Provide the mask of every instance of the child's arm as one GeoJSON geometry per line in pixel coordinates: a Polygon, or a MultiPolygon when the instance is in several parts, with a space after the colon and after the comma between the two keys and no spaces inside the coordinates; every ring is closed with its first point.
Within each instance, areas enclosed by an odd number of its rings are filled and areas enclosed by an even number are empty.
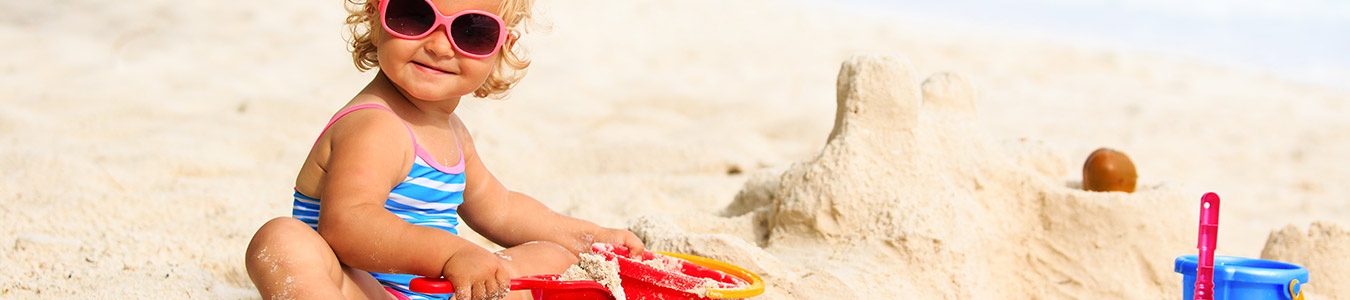
{"type": "Polygon", "coordinates": [[[488,239],[503,246],[510,247],[532,241],[549,241],[566,247],[575,254],[589,252],[592,244],[598,242],[620,244],[628,247],[634,257],[644,252],[644,244],[632,233],[626,230],[601,227],[593,223],[557,213],[530,196],[509,190],[491,174],[481,161],[470,135],[458,118],[454,118],[458,134],[461,138],[465,155],[467,181],[465,191],[465,203],[458,209],[466,224],[488,239]]]}
{"type": "Polygon", "coordinates": [[[498,257],[485,249],[447,231],[408,223],[384,208],[390,190],[407,175],[407,163],[412,160],[412,141],[401,121],[394,115],[372,109],[354,112],[342,118],[329,129],[331,151],[326,168],[327,174],[321,185],[322,193],[318,230],[343,264],[363,270],[388,273],[406,273],[427,276],[444,276],[456,286],[466,288],[461,295],[478,294],[502,290],[510,283],[498,257]]]}

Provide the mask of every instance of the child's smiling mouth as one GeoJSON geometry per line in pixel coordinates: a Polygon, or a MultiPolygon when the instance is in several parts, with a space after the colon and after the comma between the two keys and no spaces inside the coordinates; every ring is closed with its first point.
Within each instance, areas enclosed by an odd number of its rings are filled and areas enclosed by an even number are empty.
{"type": "Polygon", "coordinates": [[[436,74],[447,74],[454,75],[458,73],[454,72],[448,71],[438,68],[415,61],[412,61],[413,64],[417,66],[417,68],[425,72],[436,74]]]}

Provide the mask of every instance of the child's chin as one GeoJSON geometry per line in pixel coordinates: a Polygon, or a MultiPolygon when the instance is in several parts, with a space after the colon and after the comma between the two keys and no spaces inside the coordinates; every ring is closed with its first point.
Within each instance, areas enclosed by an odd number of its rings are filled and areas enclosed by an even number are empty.
{"type": "Polygon", "coordinates": [[[427,101],[437,101],[454,99],[459,98],[472,92],[473,91],[463,92],[444,89],[440,89],[438,90],[424,90],[420,92],[409,92],[410,95],[419,99],[427,101]]]}
{"type": "Polygon", "coordinates": [[[473,91],[460,91],[446,87],[455,83],[453,80],[438,80],[434,81],[423,81],[402,85],[404,91],[408,96],[423,100],[432,101],[456,98],[472,92],[473,91]]]}

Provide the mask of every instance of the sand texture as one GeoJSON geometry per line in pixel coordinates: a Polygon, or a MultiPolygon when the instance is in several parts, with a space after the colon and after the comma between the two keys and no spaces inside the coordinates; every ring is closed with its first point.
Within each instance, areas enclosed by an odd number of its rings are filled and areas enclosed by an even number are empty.
{"type": "Polygon", "coordinates": [[[594,281],[600,283],[610,290],[611,294],[618,300],[622,300],[626,299],[624,291],[621,285],[622,281],[619,274],[619,267],[616,262],[607,260],[602,256],[598,254],[588,253],[582,253],[578,262],[567,269],[558,280],[569,281],[577,280],[594,281]]]}
{"type": "Polygon", "coordinates": [[[1265,248],[1259,258],[1292,263],[1309,268],[1309,284],[1304,292],[1308,299],[1318,298],[1327,299],[1350,299],[1350,277],[1344,275],[1350,273],[1350,251],[1350,232],[1334,224],[1326,222],[1314,222],[1304,231],[1292,225],[1271,232],[1265,248]]]}
{"type": "MultiPolygon", "coordinates": [[[[906,59],[894,56],[855,56],[844,62],[838,80],[837,120],[826,144],[817,156],[792,164],[785,172],[749,183],[736,202],[750,211],[730,218],[764,219],[741,227],[720,227],[728,231],[765,232],[755,239],[736,242],[729,235],[676,229],[691,226],[674,220],[641,222],[633,228],[655,248],[667,247],[747,266],[777,287],[767,298],[806,299],[831,297],[866,298],[868,294],[904,294],[928,299],[1025,298],[1160,298],[1180,292],[1171,275],[1170,261],[1148,260],[1186,251],[1190,244],[1174,228],[1185,227],[1184,195],[1171,187],[1148,187],[1134,194],[1085,192],[1068,188],[1026,166],[1014,164],[1007,153],[974,125],[970,85],[959,75],[939,74],[921,82],[906,59]],[[1101,270],[1119,270],[1103,275],[1101,270]]],[[[709,221],[685,219],[702,225],[709,221]]]]}
{"type": "MultiPolygon", "coordinates": [[[[778,1],[560,1],[538,0],[539,21],[524,41],[535,64],[508,100],[465,99],[459,110],[488,166],[508,187],[532,195],[559,212],[636,232],[653,250],[693,254],[735,264],[762,275],[769,286],[759,299],[1173,299],[1179,296],[1181,276],[1171,271],[1173,257],[1194,253],[1199,196],[1211,190],[1223,197],[1218,254],[1290,261],[1310,268],[1309,299],[1350,299],[1343,275],[1350,269],[1346,230],[1350,223],[1350,92],[1287,82],[1270,76],[1209,66],[1166,54],[1077,47],[1065,41],[1002,29],[907,17],[876,19],[778,1]],[[1082,192],[1079,173],[1089,152],[1104,147],[1121,150],[1137,165],[1139,186],[1133,194],[1082,192]]],[[[341,39],[344,11],[337,1],[244,2],[143,0],[0,1],[0,136],[0,299],[258,299],[242,263],[244,250],[255,229],[268,219],[290,214],[292,185],[302,160],[328,118],[374,75],[355,71],[341,39]]],[[[496,249],[464,226],[462,235],[496,249]]]]}

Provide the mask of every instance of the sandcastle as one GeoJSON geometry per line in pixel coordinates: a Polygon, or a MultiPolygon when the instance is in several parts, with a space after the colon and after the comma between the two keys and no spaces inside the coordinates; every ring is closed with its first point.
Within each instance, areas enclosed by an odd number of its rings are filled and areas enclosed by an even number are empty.
{"type": "Polygon", "coordinates": [[[1085,192],[1066,182],[1072,164],[1035,140],[994,141],[979,128],[974,93],[970,81],[956,74],[937,74],[920,83],[910,62],[898,56],[855,56],[844,62],[838,76],[836,120],[825,146],[816,154],[782,169],[753,174],[737,197],[720,215],[643,216],[629,227],[653,249],[694,254],[740,265],[763,276],[769,285],[763,299],[862,299],[896,296],[921,299],[999,299],[1064,298],[1157,299],[1179,296],[1179,278],[1171,271],[1172,257],[1194,251],[1195,200],[1172,186],[1142,184],[1134,194],[1085,192]]]}
{"type": "Polygon", "coordinates": [[[1329,299],[1345,299],[1350,293],[1350,279],[1345,274],[1350,273],[1350,251],[1350,231],[1343,229],[1331,222],[1313,222],[1308,227],[1306,232],[1292,225],[1271,232],[1261,255],[1262,259],[1274,260],[1292,263],[1307,267],[1310,273],[1310,283],[1304,291],[1308,299],[1325,297],[1329,299]]]}

